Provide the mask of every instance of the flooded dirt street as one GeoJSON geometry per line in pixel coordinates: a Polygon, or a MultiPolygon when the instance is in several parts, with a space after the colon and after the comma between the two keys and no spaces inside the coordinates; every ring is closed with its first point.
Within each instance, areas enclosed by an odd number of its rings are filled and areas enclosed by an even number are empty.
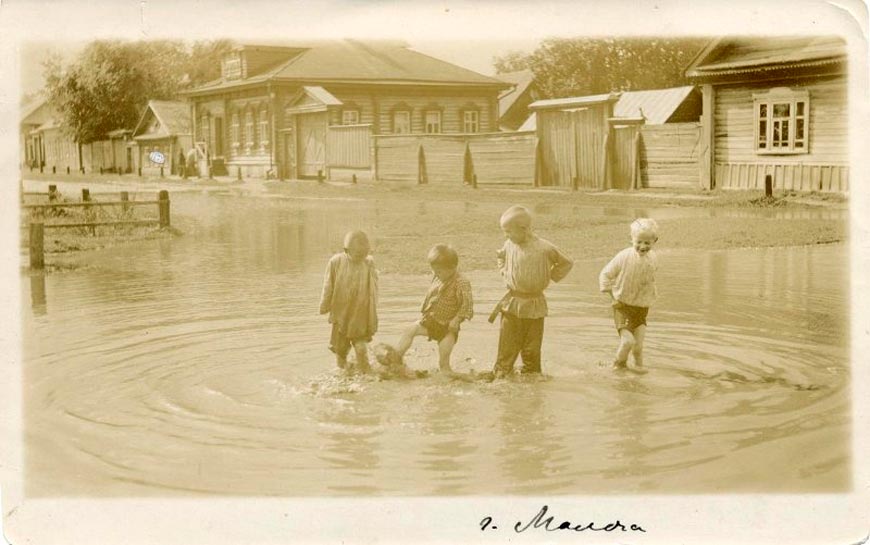
{"type": "MultiPolygon", "coordinates": [[[[23,277],[25,483],[28,496],[225,494],[240,495],[431,495],[842,491],[850,488],[850,423],[848,331],[848,248],[842,244],[781,248],[708,250],[660,247],[659,300],[650,312],[646,354],[649,375],[616,375],[608,368],[617,340],[607,302],[597,291],[597,276],[608,257],[579,255],[569,278],[549,289],[550,312],[544,342],[543,367],[551,380],[465,384],[432,379],[404,383],[341,379],[335,373],[326,318],[317,314],[323,269],[348,229],[363,228],[372,234],[381,276],[379,340],[394,342],[404,326],[416,319],[430,277],[402,272],[378,253],[395,235],[378,237],[384,217],[397,212],[366,201],[244,198],[184,193],[173,199],[173,224],[186,234],[89,253],[81,270],[23,277]]],[[[457,371],[490,369],[499,331],[485,319],[503,289],[494,268],[470,272],[477,316],[464,326],[453,359],[457,371]]],[[[491,214],[494,228],[503,205],[441,202],[414,209],[410,223],[428,214],[491,214]]],[[[414,368],[437,368],[435,345],[418,340],[407,362],[414,368]]],[[[660,219],[724,213],[720,210],[646,209],[647,215],[660,219]]],[[[634,209],[610,211],[626,230],[634,209]]],[[[606,215],[603,209],[574,209],[594,221],[606,215]]],[[[403,257],[425,265],[425,244],[419,254],[403,257]]],[[[463,255],[462,237],[450,232],[451,241],[463,255]]]]}

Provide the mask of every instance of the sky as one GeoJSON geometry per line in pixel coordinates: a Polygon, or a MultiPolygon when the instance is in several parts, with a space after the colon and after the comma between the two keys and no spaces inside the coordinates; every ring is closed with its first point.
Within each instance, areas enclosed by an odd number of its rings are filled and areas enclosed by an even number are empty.
{"type": "MultiPolygon", "coordinates": [[[[538,42],[534,39],[524,40],[497,40],[493,39],[470,42],[455,40],[406,40],[412,49],[471,70],[487,75],[494,75],[493,57],[515,50],[530,52],[534,50],[538,42]]],[[[53,53],[60,55],[64,62],[73,62],[88,41],[28,41],[21,44],[20,52],[21,64],[21,87],[22,95],[33,93],[41,89],[44,83],[42,62],[53,53]]]]}

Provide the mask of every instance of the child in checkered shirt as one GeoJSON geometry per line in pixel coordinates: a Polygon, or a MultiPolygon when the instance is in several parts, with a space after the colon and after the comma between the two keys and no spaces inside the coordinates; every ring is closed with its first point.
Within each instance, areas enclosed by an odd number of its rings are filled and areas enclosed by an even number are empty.
{"type": "Polygon", "coordinates": [[[442,372],[453,374],[450,364],[450,357],[458,337],[461,322],[473,318],[473,301],[471,284],[458,270],[458,254],[451,246],[437,243],[428,253],[428,260],[434,276],[421,308],[422,318],[408,328],[402,336],[396,348],[397,355],[400,360],[412,345],[414,337],[423,336],[438,343],[439,355],[439,365],[442,372]]]}

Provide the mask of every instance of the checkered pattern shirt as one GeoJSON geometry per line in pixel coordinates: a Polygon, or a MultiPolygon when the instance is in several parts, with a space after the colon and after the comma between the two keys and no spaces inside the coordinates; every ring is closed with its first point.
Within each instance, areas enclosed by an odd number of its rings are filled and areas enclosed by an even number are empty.
{"type": "Polygon", "coordinates": [[[436,275],[433,279],[421,309],[423,315],[431,317],[439,323],[446,324],[455,317],[459,317],[465,320],[470,320],[473,316],[473,300],[471,283],[458,272],[446,282],[442,282],[436,275]]]}

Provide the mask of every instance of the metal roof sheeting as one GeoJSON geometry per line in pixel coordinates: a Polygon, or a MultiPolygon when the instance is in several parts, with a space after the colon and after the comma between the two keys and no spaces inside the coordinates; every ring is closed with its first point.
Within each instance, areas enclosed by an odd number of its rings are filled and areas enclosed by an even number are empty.
{"type": "Polygon", "coordinates": [[[695,86],[684,86],[675,88],[624,92],[614,106],[614,117],[638,117],[642,116],[646,118],[646,124],[655,125],[664,124],[689,95],[695,86]]]}
{"type": "MultiPolygon", "coordinates": [[[[683,103],[695,88],[693,85],[673,88],[653,90],[629,91],[619,94],[595,95],[584,97],[573,97],[539,101],[532,104],[529,108],[536,109],[550,109],[554,108],[565,109],[602,102],[617,97],[614,107],[614,117],[633,118],[643,116],[646,120],[646,124],[653,125],[664,124],[683,103]]],[[[536,116],[534,111],[518,130],[523,131],[536,129],[536,116]]]]}

